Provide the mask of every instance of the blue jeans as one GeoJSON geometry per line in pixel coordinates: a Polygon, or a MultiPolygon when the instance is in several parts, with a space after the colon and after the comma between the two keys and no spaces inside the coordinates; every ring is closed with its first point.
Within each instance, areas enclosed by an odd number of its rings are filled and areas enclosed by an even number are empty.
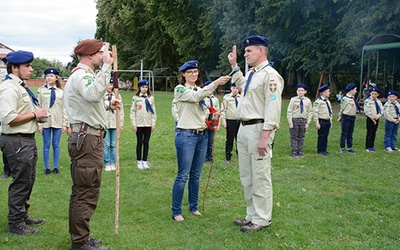
{"type": "Polygon", "coordinates": [[[43,128],[43,134],[42,132],[43,142],[43,154],[45,169],[50,169],[49,159],[50,151],[50,144],[52,144],[53,150],[53,167],[54,169],[58,168],[59,163],[60,149],[60,139],[62,131],[62,129],[60,128],[43,128]],[[51,133],[52,135],[52,140],[51,137],[51,133]]]}
{"type": "Polygon", "coordinates": [[[116,160],[115,161],[116,153],[116,129],[107,129],[106,131],[106,135],[104,139],[104,164],[115,164],[116,160]]]}
{"type": "Polygon", "coordinates": [[[213,147],[214,141],[215,131],[211,130],[207,130],[208,136],[207,148],[206,153],[205,161],[212,161],[213,159],[213,147]]]}
{"type": "Polygon", "coordinates": [[[396,148],[396,143],[398,132],[399,124],[395,124],[386,120],[385,123],[384,145],[385,150],[388,147],[393,149],[396,148]]]}
{"type": "Polygon", "coordinates": [[[175,142],[178,165],[178,173],[173,187],[172,196],[172,212],[174,217],[182,214],[181,208],[185,185],[189,178],[188,191],[188,196],[189,210],[193,212],[198,210],[198,195],[201,171],[205,158],[207,147],[208,137],[207,133],[199,135],[191,131],[185,130],[177,129],[175,142]]]}

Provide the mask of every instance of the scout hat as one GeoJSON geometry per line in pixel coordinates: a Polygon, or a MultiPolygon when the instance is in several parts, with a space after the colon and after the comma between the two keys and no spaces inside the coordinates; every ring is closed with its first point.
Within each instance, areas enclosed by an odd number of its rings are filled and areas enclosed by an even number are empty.
{"type": "Polygon", "coordinates": [[[325,85],[321,86],[318,90],[318,92],[322,93],[323,92],[329,89],[329,85],[325,85]]]}
{"type": "Polygon", "coordinates": [[[268,46],[270,42],[266,37],[260,36],[249,36],[244,39],[242,43],[243,47],[246,48],[247,46],[260,45],[268,47],[268,46]]]}
{"type": "Polygon", "coordinates": [[[305,84],[301,83],[299,83],[298,85],[297,83],[296,89],[301,88],[305,89],[303,90],[308,90],[308,88],[305,84]]]}
{"type": "Polygon", "coordinates": [[[59,71],[55,68],[47,68],[44,72],[45,75],[50,74],[52,74],[59,75],[59,71]]]}
{"type": "Polygon", "coordinates": [[[347,92],[357,87],[356,84],[352,83],[350,84],[349,84],[345,87],[345,91],[347,92]]]}
{"type": "Polygon", "coordinates": [[[193,69],[198,68],[198,61],[194,60],[193,60],[185,62],[179,69],[179,72],[183,72],[189,69],[193,69]]]}
{"type": "Polygon", "coordinates": [[[10,64],[15,65],[32,62],[34,58],[33,53],[31,52],[19,50],[17,51],[10,52],[5,56],[7,57],[2,58],[2,61],[5,63],[9,62],[10,64]]]}
{"type": "Polygon", "coordinates": [[[147,85],[148,87],[149,83],[148,80],[140,80],[138,83],[138,87],[141,87],[147,85]]]}
{"type": "Polygon", "coordinates": [[[82,41],[75,47],[74,52],[77,55],[92,55],[98,52],[102,48],[103,44],[104,43],[100,40],[92,39],[87,39],[82,41]]]}

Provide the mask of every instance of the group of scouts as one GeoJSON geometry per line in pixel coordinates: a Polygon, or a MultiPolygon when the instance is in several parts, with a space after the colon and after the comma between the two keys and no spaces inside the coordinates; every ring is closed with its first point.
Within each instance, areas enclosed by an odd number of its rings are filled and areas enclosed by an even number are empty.
{"type": "MultiPolygon", "coordinates": [[[[287,118],[290,130],[290,136],[291,156],[296,158],[303,156],[303,147],[306,131],[313,119],[315,121],[318,134],[317,151],[318,155],[328,155],[327,148],[329,131],[332,126],[332,107],[329,99],[330,93],[330,89],[328,85],[321,86],[318,90],[319,96],[312,106],[310,99],[304,96],[309,88],[304,84],[298,84],[296,87],[297,96],[291,98],[287,111],[287,118]]],[[[379,121],[382,115],[385,119],[384,149],[389,152],[394,151],[400,151],[396,146],[397,135],[400,118],[400,106],[397,101],[398,93],[394,90],[387,92],[387,101],[384,106],[379,99],[380,91],[377,87],[369,88],[369,95],[364,102],[364,113],[367,117],[366,122],[366,126],[367,130],[365,146],[367,152],[376,152],[374,144],[379,121]]],[[[361,108],[355,97],[357,92],[357,88],[356,84],[352,83],[345,87],[346,96],[345,94],[341,101],[338,122],[341,123],[340,153],[355,153],[353,147],[353,135],[356,116],[357,112],[361,112],[361,108]]]]}

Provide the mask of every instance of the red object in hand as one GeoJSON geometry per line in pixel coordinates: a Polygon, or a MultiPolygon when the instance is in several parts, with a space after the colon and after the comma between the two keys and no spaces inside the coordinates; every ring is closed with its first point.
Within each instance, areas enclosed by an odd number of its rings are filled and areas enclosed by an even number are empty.
{"type": "Polygon", "coordinates": [[[210,113],[206,121],[205,122],[209,130],[211,130],[215,131],[219,125],[219,115],[217,110],[213,107],[209,106],[208,108],[210,113]]]}

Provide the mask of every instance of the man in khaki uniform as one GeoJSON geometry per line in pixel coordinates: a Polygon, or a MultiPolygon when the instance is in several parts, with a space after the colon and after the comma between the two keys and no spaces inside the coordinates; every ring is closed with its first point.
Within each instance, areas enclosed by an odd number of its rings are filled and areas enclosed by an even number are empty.
{"type": "Polygon", "coordinates": [[[110,81],[111,65],[113,61],[111,52],[108,51],[109,47],[107,42],[103,47],[103,42],[99,40],[95,40],[87,39],[78,44],[74,51],[80,61],[77,67],[73,69],[66,85],[64,93],[65,97],[65,107],[68,115],[69,123],[72,128],[72,133],[68,141],[68,148],[71,159],[72,194],[71,194],[69,210],[69,230],[71,237],[72,244],[71,249],[108,249],[97,245],[101,244],[101,240],[90,238],[89,224],[98,202],[103,164],[104,147],[103,140],[106,127],[107,129],[106,112],[110,108],[115,109],[116,105],[120,106],[120,101],[115,99],[111,100],[106,108],[102,99],[106,92],[106,89],[110,81]],[[98,73],[94,72],[99,69],[98,73]]]}
{"type": "MultiPolygon", "coordinates": [[[[235,224],[242,226],[241,231],[245,232],[262,230],[271,224],[272,214],[272,202],[271,160],[270,153],[271,132],[279,127],[281,110],[281,96],[284,85],[284,81],[277,71],[271,67],[272,63],[267,60],[269,40],[261,36],[251,36],[244,39],[243,44],[245,51],[244,57],[249,65],[253,67],[244,77],[241,71],[234,74],[232,80],[239,88],[243,89],[240,105],[238,107],[237,113],[242,125],[239,129],[238,137],[239,169],[241,182],[244,187],[244,193],[247,209],[247,216],[242,220],[234,220],[235,224]]],[[[228,56],[232,69],[237,66],[236,57],[236,46],[233,46],[233,50],[228,56]]]]}

